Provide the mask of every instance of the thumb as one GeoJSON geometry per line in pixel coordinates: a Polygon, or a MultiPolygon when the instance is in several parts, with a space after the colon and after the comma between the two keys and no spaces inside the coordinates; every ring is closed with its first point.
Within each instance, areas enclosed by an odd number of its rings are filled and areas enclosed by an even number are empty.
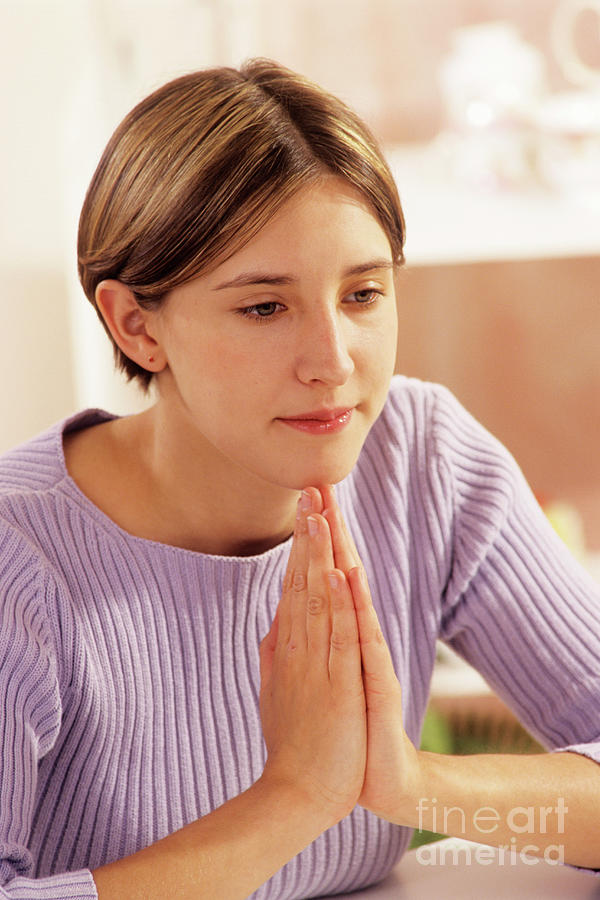
{"type": "Polygon", "coordinates": [[[373,605],[365,573],[363,567],[353,567],[347,575],[354,599],[361,650],[364,688],[368,708],[373,711],[392,701],[396,703],[400,702],[400,686],[395,673],[390,652],[381,629],[375,609],[373,605]]]}

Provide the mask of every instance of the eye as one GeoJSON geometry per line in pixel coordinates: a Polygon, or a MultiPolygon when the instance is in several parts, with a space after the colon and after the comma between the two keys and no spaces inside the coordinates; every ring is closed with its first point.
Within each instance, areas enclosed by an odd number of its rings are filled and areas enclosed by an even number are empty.
{"type": "Polygon", "coordinates": [[[259,323],[272,318],[284,307],[275,301],[272,301],[253,305],[239,309],[238,311],[243,317],[254,320],[259,323]]]}
{"type": "Polygon", "coordinates": [[[347,299],[353,300],[360,305],[365,306],[369,306],[375,303],[382,295],[382,291],[371,288],[356,291],[348,295],[347,299]]]}

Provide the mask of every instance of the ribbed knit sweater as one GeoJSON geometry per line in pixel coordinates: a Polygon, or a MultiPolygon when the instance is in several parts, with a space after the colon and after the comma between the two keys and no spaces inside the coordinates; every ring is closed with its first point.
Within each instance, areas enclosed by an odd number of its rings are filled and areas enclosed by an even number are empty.
{"type": "MultiPolygon", "coordinates": [[[[250,786],[260,775],[266,758],[259,715],[259,646],[278,605],[291,539],[260,555],[241,558],[207,555],[135,537],[119,528],[84,495],[67,473],[62,446],[62,432],[92,425],[110,416],[92,409],[59,424],[0,459],[0,689],[2,696],[0,779],[0,899],[39,900],[97,897],[90,870],[140,849],[205,814],[250,786]]],[[[550,748],[570,746],[600,762],[600,599],[598,587],[570,556],[545,519],[510,454],[462,409],[445,388],[396,376],[383,411],[370,432],[354,469],[335,491],[367,571],[374,600],[403,691],[404,719],[409,738],[418,743],[439,637],[470,661],[517,713],[528,729],[550,748]]],[[[385,822],[358,807],[277,873],[252,897],[290,900],[353,890],[383,878],[407,847],[411,831],[385,822]]]]}

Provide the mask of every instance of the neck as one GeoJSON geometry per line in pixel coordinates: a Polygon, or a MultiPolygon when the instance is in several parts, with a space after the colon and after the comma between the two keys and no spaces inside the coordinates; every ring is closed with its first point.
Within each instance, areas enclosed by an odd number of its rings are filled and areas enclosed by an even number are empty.
{"type": "Polygon", "coordinates": [[[233,556],[246,556],[264,552],[288,538],[293,531],[298,491],[264,481],[225,457],[184,421],[173,422],[172,415],[159,400],[155,406],[141,414],[121,421],[128,424],[132,451],[142,460],[143,479],[153,506],[151,514],[154,531],[162,535],[158,540],[204,553],[233,556]]]}

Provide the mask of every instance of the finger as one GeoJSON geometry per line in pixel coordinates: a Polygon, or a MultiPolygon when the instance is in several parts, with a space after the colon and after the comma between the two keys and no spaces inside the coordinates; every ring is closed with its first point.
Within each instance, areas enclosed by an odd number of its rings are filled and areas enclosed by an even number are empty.
{"type": "Polygon", "coordinates": [[[304,647],[306,643],[306,605],[309,552],[309,541],[307,519],[313,509],[322,509],[322,502],[319,490],[310,486],[302,492],[297,509],[296,523],[286,578],[287,584],[284,588],[286,595],[286,631],[282,635],[282,645],[293,648],[304,647]]]}
{"type": "Polygon", "coordinates": [[[329,670],[331,681],[337,681],[346,687],[361,684],[361,657],[358,626],[351,589],[344,572],[337,568],[328,573],[329,594],[331,615],[331,628],[329,662],[329,670]]]}
{"type": "Polygon", "coordinates": [[[303,490],[311,497],[311,511],[322,514],[324,503],[321,492],[321,489],[314,486],[308,486],[303,490]]]}
{"type": "Polygon", "coordinates": [[[286,571],[286,578],[298,569],[305,568],[307,564],[306,546],[302,539],[306,534],[306,518],[312,511],[321,512],[323,507],[323,503],[319,489],[309,486],[302,491],[299,497],[296,508],[296,518],[293,539],[286,571]]]}
{"type": "Polygon", "coordinates": [[[334,486],[331,484],[325,484],[320,487],[320,492],[322,497],[323,503],[325,508],[335,507],[337,503],[334,486]]]}
{"type": "Polygon", "coordinates": [[[270,679],[272,668],[274,655],[277,644],[279,621],[279,609],[278,609],[268,632],[263,639],[260,644],[259,652],[261,684],[266,684],[270,679]]]}
{"type": "Polygon", "coordinates": [[[276,612],[268,632],[266,634],[261,642],[261,647],[270,652],[274,651],[277,643],[280,615],[279,607],[276,612]]]}
{"type": "Polygon", "coordinates": [[[310,528],[309,543],[306,620],[308,650],[324,663],[328,664],[331,632],[329,593],[327,574],[334,568],[333,553],[329,528],[326,520],[321,515],[311,514],[308,518],[308,524],[310,528]]]}
{"type": "Polygon", "coordinates": [[[347,574],[351,568],[360,565],[360,558],[342,515],[332,486],[328,484],[322,488],[323,501],[326,505],[324,514],[330,526],[335,561],[335,565],[347,574]]]}
{"type": "Polygon", "coordinates": [[[368,701],[377,695],[395,693],[400,689],[393,666],[393,662],[373,604],[365,571],[361,565],[350,570],[348,580],[352,594],[355,608],[361,652],[363,676],[368,701]]]}
{"type": "Polygon", "coordinates": [[[347,575],[353,596],[361,643],[365,645],[385,643],[376,612],[374,608],[365,570],[362,566],[354,566],[347,575]]]}
{"type": "Polygon", "coordinates": [[[279,621],[278,636],[280,645],[288,645],[291,629],[291,622],[294,574],[299,565],[299,558],[301,551],[301,540],[302,496],[300,496],[297,503],[294,533],[291,547],[282,587],[282,595],[278,609],[279,621]]]}
{"type": "Polygon", "coordinates": [[[287,565],[284,582],[284,587],[286,587],[286,581],[285,581],[298,564],[298,539],[301,533],[300,528],[302,517],[304,513],[303,508],[306,502],[303,491],[298,496],[296,507],[296,516],[294,526],[293,538],[287,565]]]}

